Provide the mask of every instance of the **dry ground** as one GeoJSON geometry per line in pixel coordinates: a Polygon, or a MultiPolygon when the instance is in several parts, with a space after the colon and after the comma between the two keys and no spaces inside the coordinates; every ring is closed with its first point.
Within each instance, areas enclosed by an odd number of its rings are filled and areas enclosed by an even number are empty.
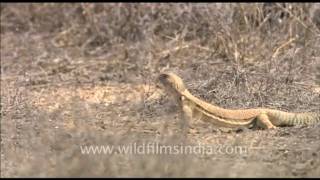
{"type": "MultiPolygon", "coordinates": [[[[263,23],[257,26],[250,19],[250,8],[261,10],[262,5],[252,6],[248,5],[162,4],[158,6],[150,4],[106,4],[100,7],[86,4],[71,5],[45,4],[23,5],[1,4],[1,177],[129,177],[313,177],[320,177],[320,124],[307,127],[286,127],[275,130],[234,130],[230,131],[199,122],[194,130],[189,132],[186,139],[181,136],[178,121],[177,106],[154,83],[159,72],[171,70],[182,76],[191,92],[205,100],[226,108],[239,108],[266,107],[295,112],[304,111],[320,112],[320,94],[316,79],[320,62],[320,39],[317,19],[310,15],[313,23],[301,20],[303,15],[294,13],[302,11],[304,7],[298,4],[293,4],[297,11],[286,6],[280,11],[288,10],[294,15],[282,21],[286,24],[274,25],[271,18],[268,26],[263,23]],[[108,146],[131,145],[135,143],[139,144],[156,143],[163,145],[199,145],[222,149],[221,153],[192,154],[82,154],[80,148],[86,145],[108,146]],[[226,152],[226,147],[231,151],[243,147],[245,152],[226,152]],[[84,20],[78,13],[82,10],[87,13],[84,20]],[[182,24],[187,24],[189,28],[183,28],[182,24]],[[151,17],[154,21],[147,21],[151,17]]],[[[314,13],[319,4],[309,4],[308,9],[314,13]]],[[[253,20],[260,19],[253,13],[253,20]]]]}

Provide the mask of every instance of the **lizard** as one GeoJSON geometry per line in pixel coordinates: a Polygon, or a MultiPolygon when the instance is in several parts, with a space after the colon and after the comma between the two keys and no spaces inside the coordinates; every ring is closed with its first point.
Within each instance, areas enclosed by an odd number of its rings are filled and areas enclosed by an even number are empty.
{"type": "Polygon", "coordinates": [[[158,77],[158,81],[167,92],[172,95],[179,105],[180,109],[182,112],[182,123],[187,125],[191,120],[200,120],[211,123],[218,126],[231,128],[240,127],[270,129],[276,129],[279,127],[286,126],[317,124],[320,120],[320,114],[313,112],[295,113],[266,108],[238,109],[227,109],[211,104],[192,95],[185,85],[182,79],[177,75],[171,72],[160,73],[158,77]]]}

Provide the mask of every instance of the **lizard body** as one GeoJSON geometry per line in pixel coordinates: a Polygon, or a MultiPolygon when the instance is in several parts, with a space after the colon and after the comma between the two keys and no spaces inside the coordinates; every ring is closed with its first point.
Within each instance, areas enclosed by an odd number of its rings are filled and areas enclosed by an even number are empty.
{"type": "Polygon", "coordinates": [[[278,126],[286,126],[303,125],[314,124],[320,121],[320,114],[312,113],[293,113],[277,110],[265,108],[245,109],[227,109],[216,106],[206,102],[192,95],[185,86],[181,78],[173,73],[163,73],[158,77],[159,81],[163,84],[165,89],[174,96],[176,100],[180,105],[183,113],[183,117],[184,121],[199,120],[205,121],[219,126],[226,127],[252,127],[256,125],[259,127],[268,129],[275,128],[278,126]]]}

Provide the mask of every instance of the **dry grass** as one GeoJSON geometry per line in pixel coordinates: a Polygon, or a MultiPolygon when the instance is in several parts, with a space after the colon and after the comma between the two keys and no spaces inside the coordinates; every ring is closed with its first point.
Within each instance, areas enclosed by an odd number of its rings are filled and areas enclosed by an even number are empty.
{"type": "Polygon", "coordinates": [[[207,124],[201,124],[184,139],[179,130],[177,107],[155,87],[154,81],[159,72],[170,70],[180,74],[194,94],[210,102],[226,108],[247,108],[261,106],[295,112],[302,111],[320,112],[319,76],[320,60],[320,29],[318,16],[320,9],[319,3],[292,4],[208,4],[204,3],[158,4],[153,3],[131,4],[122,3],[90,4],[86,3],[70,4],[1,4],[1,177],[56,177],[107,177],[252,177],[319,177],[320,167],[319,155],[320,145],[319,126],[285,128],[269,131],[240,131],[223,132],[207,124]],[[80,145],[125,145],[146,142],[156,142],[163,145],[194,144],[200,143],[213,146],[245,147],[250,150],[246,154],[180,155],[160,155],[156,154],[142,155],[115,154],[109,155],[81,155],[80,145]]]}

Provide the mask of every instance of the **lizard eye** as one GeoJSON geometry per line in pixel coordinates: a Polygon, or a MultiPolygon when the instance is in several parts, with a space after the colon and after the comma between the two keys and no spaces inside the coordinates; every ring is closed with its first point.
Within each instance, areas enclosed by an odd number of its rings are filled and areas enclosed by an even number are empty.
{"type": "Polygon", "coordinates": [[[160,74],[158,79],[161,81],[163,81],[168,78],[168,75],[166,74],[160,74]]]}

